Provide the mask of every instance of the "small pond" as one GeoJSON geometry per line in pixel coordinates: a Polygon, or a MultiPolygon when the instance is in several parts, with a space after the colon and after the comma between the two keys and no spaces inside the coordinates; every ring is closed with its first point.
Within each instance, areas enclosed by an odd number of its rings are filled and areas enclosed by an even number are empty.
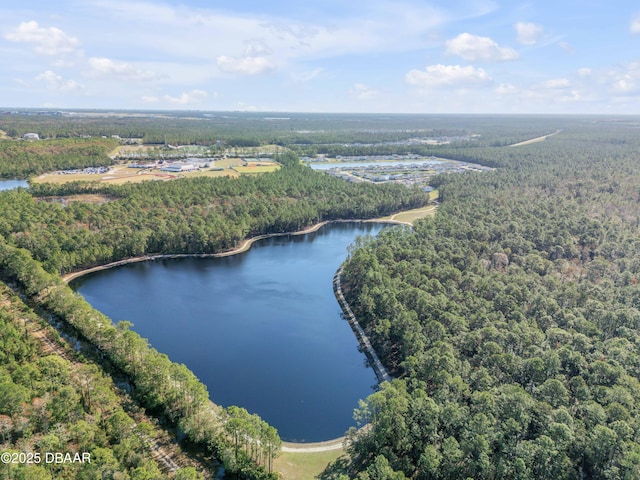
{"type": "Polygon", "coordinates": [[[28,188],[28,182],[25,180],[20,180],[12,179],[6,180],[0,179],[0,191],[9,190],[11,190],[20,187],[28,188]]]}

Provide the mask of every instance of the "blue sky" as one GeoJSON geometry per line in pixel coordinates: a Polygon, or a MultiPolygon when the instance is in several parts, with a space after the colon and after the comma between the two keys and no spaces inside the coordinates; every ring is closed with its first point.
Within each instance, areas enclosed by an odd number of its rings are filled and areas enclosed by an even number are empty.
{"type": "Polygon", "coordinates": [[[330,0],[301,2],[240,0],[164,2],[155,0],[37,0],[0,8],[0,107],[93,108],[422,113],[609,113],[640,114],[640,4],[631,1],[567,0],[525,2],[478,0],[420,1],[412,0],[330,0]]]}

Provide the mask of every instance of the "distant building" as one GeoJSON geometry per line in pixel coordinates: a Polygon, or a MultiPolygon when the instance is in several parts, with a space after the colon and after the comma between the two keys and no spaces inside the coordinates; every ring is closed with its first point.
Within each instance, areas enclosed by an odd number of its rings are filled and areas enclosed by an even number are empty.
{"type": "Polygon", "coordinates": [[[172,172],[183,172],[197,170],[198,167],[195,166],[191,164],[175,163],[164,166],[160,169],[163,171],[172,172]]]}
{"type": "Polygon", "coordinates": [[[23,135],[23,138],[29,140],[39,140],[40,138],[38,134],[36,133],[27,133],[23,135]]]}

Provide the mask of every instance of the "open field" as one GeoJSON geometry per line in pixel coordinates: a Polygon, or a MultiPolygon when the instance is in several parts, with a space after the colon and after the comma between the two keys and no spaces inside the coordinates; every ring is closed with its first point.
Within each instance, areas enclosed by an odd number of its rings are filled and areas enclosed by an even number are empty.
{"type": "Polygon", "coordinates": [[[170,180],[179,178],[231,176],[236,177],[242,174],[256,174],[272,172],[278,169],[279,165],[274,162],[247,162],[238,158],[227,158],[215,162],[215,166],[210,169],[200,169],[196,171],[184,172],[166,172],[157,168],[149,169],[137,169],[129,168],[124,164],[114,166],[104,173],[61,173],[55,172],[43,174],[32,180],[37,183],[49,183],[62,184],[77,181],[108,183],[116,184],[131,183],[154,180],[170,180]]]}
{"type": "Polygon", "coordinates": [[[279,169],[280,167],[279,165],[273,162],[250,162],[245,165],[233,167],[233,170],[241,174],[256,174],[273,172],[279,169]]]}
{"type": "Polygon", "coordinates": [[[436,208],[435,206],[429,206],[427,207],[411,210],[394,215],[389,219],[412,224],[416,220],[435,214],[436,208]]]}
{"type": "MultiPolygon", "coordinates": [[[[406,223],[411,225],[415,220],[436,214],[437,205],[430,205],[428,206],[405,211],[378,219],[379,220],[391,220],[406,223]]],[[[435,190],[429,193],[431,200],[437,200],[439,191],[435,190]]]]}
{"type": "Polygon", "coordinates": [[[274,470],[280,472],[285,480],[312,480],[325,470],[328,465],[344,453],[343,449],[329,451],[297,453],[287,452],[281,452],[274,462],[274,470]]]}

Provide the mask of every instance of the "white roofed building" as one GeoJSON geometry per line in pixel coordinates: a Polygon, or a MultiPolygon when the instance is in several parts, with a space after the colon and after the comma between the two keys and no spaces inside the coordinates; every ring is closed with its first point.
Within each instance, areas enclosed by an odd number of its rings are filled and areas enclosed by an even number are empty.
{"type": "Polygon", "coordinates": [[[184,172],[196,170],[199,168],[193,164],[183,163],[172,163],[165,166],[161,168],[162,171],[173,172],[184,172]]]}

